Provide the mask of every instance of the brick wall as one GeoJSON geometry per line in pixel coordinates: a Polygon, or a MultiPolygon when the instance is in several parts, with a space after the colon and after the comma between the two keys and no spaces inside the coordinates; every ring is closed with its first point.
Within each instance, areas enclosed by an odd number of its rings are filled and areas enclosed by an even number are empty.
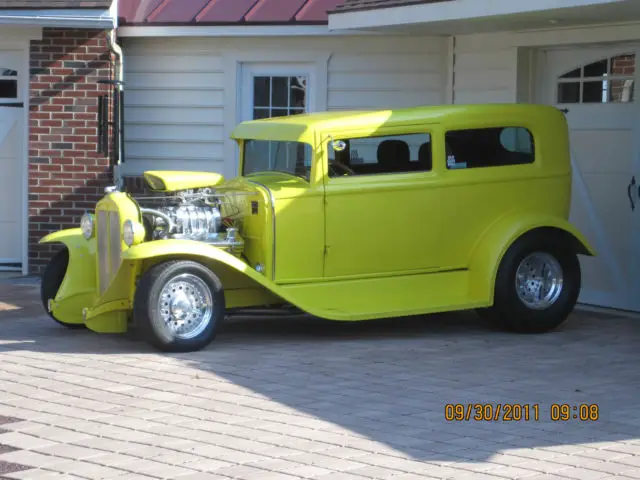
{"type": "Polygon", "coordinates": [[[109,91],[109,87],[96,83],[101,79],[113,79],[113,70],[105,32],[74,29],[44,29],[42,41],[31,42],[29,169],[29,265],[32,273],[39,273],[59,246],[37,245],[38,240],[46,234],[60,229],[77,227],[84,210],[94,208],[110,178],[107,158],[97,153],[97,97],[109,91]]]}
{"type": "Polygon", "coordinates": [[[615,57],[611,59],[611,73],[615,76],[621,76],[632,77],[628,80],[613,80],[610,87],[611,95],[611,101],[618,103],[619,102],[628,102],[632,100],[634,83],[632,78],[635,74],[636,68],[636,56],[632,54],[615,57]]]}

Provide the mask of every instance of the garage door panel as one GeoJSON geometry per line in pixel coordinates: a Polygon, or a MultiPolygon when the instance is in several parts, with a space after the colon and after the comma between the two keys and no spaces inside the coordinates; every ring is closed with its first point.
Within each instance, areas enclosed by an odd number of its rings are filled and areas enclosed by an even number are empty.
{"type": "MultiPolygon", "coordinates": [[[[632,230],[634,213],[630,210],[626,187],[629,180],[627,174],[607,175],[605,179],[599,174],[584,175],[585,182],[597,217],[600,221],[602,228],[607,235],[612,249],[612,254],[623,270],[629,265],[627,261],[631,252],[632,230]]],[[[627,276],[632,272],[626,271],[627,276]]]]}
{"type": "Polygon", "coordinates": [[[613,297],[618,293],[618,288],[614,277],[610,269],[601,261],[595,258],[588,258],[581,258],[581,268],[583,278],[588,278],[591,280],[584,284],[579,301],[586,303],[594,303],[590,300],[590,296],[595,292],[605,292],[613,297]]]}
{"type": "Polygon", "coordinates": [[[570,136],[572,152],[576,155],[580,170],[584,174],[623,174],[627,176],[625,186],[628,183],[633,161],[632,151],[633,147],[633,131],[628,128],[623,130],[599,129],[572,130],[570,136]]]}
{"type": "Polygon", "coordinates": [[[20,201],[22,197],[21,170],[22,163],[20,158],[22,139],[20,124],[21,109],[2,107],[0,104],[0,232],[2,232],[2,239],[0,243],[0,266],[4,263],[19,262],[21,247],[21,226],[22,228],[20,201]]]}
{"type": "Polygon", "coordinates": [[[640,143],[636,138],[640,132],[640,104],[631,88],[637,85],[636,60],[636,47],[614,45],[610,47],[585,47],[546,52],[545,73],[549,102],[565,110],[570,133],[573,171],[572,205],[570,219],[584,234],[597,251],[597,257],[581,257],[583,286],[579,301],[609,307],[640,310],[640,299],[637,290],[640,285],[634,274],[636,265],[640,265],[640,246],[637,241],[640,237],[640,208],[632,211],[627,188],[634,174],[639,182],[638,170],[640,143]],[[620,86],[628,87],[624,96],[620,86]]]}

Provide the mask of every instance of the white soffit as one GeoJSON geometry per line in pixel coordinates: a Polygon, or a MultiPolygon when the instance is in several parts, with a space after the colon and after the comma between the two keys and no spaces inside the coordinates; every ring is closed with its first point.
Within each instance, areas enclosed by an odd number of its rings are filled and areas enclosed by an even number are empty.
{"type": "Polygon", "coordinates": [[[340,13],[329,14],[329,30],[338,30],[401,26],[406,25],[431,24],[456,21],[488,19],[492,17],[501,17],[513,15],[533,14],[551,11],[565,11],[582,7],[610,6],[640,3],[636,0],[538,0],[534,1],[514,0],[451,0],[442,2],[418,4],[378,9],[347,11],[340,13]]]}

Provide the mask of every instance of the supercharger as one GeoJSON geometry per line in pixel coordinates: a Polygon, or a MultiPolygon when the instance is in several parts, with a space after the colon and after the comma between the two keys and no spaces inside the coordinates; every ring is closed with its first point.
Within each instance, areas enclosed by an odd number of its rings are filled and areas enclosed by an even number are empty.
{"type": "Polygon", "coordinates": [[[155,208],[141,208],[148,239],[153,240],[170,238],[195,240],[207,242],[217,242],[220,238],[220,234],[223,230],[223,224],[219,200],[206,188],[204,191],[194,192],[190,191],[176,192],[175,196],[165,199],[171,204],[155,208]]]}

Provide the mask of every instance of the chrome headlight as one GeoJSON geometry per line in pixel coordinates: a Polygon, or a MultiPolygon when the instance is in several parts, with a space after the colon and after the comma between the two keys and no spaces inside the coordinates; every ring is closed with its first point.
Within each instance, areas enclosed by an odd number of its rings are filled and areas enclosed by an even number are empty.
{"type": "Polygon", "coordinates": [[[145,229],[143,225],[129,219],[124,222],[123,227],[123,240],[126,245],[130,247],[132,245],[141,243],[145,237],[145,229]]]}
{"type": "Polygon", "coordinates": [[[83,235],[86,240],[92,238],[95,232],[95,228],[94,215],[90,214],[84,214],[81,219],[80,226],[83,235]]]}

